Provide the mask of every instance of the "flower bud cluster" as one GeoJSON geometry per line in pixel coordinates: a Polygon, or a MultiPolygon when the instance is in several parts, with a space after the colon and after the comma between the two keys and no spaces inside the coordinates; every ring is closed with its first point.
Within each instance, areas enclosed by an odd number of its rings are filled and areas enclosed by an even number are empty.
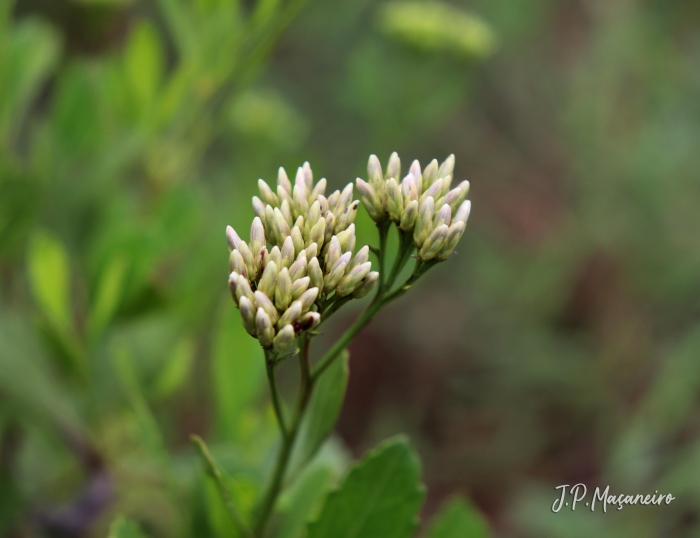
{"type": "Polygon", "coordinates": [[[229,264],[230,268],[229,283],[232,296],[240,310],[246,330],[260,341],[263,347],[284,354],[296,352],[296,336],[317,326],[321,322],[320,305],[331,296],[360,298],[369,293],[378,281],[378,273],[370,271],[369,248],[365,246],[355,253],[355,219],[359,202],[353,199],[353,187],[350,183],[341,191],[325,196],[326,180],[322,179],[314,184],[310,166],[306,162],[297,172],[293,186],[283,168],[279,169],[275,191],[262,179],[258,182],[260,197],[253,196],[254,217],[248,244],[229,226],[226,231],[230,253],[229,264]]]}
{"type": "Polygon", "coordinates": [[[365,206],[372,219],[381,224],[388,219],[394,222],[404,234],[412,233],[414,243],[418,250],[418,259],[422,261],[434,260],[443,261],[452,253],[464,232],[471,208],[471,202],[466,199],[470,184],[465,180],[452,188],[452,178],[455,160],[452,154],[440,165],[435,159],[422,169],[417,159],[413,161],[406,176],[399,182],[401,175],[401,162],[395,151],[390,158],[384,174],[378,158],[374,155],[370,156],[368,164],[368,180],[356,179],[356,185],[365,206]]]}

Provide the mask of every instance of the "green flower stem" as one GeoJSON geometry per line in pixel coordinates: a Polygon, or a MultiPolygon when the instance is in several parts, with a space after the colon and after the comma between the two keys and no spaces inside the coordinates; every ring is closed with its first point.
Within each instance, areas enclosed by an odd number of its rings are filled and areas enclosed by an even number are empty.
{"type": "Polygon", "coordinates": [[[237,530],[239,535],[246,538],[254,538],[254,534],[249,530],[241,518],[233,502],[229,489],[223,481],[222,473],[214,461],[204,441],[198,435],[192,435],[191,440],[202,460],[205,466],[206,472],[214,481],[217,487],[219,493],[226,507],[227,511],[237,530]]]}
{"type": "Polygon", "coordinates": [[[386,284],[386,289],[390,290],[402,270],[405,266],[410,256],[414,249],[413,237],[411,233],[406,233],[400,230],[399,231],[399,249],[394,262],[390,276],[386,284]]]}
{"type": "Polygon", "coordinates": [[[287,429],[285,423],[284,415],[275,375],[276,362],[274,358],[274,353],[269,350],[265,350],[266,365],[267,373],[272,399],[274,410],[283,437],[287,437],[287,429]]]}
{"type": "Polygon", "coordinates": [[[255,531],[255,537],[262,538],[271,514],[282,487],[296,438],[303,418],[312,394],[315,382],[310,373],[309,350],[310,338],[305,334],[300,337],[301,342],[299,358],[301,373],[301,382],[297,407],[293,420],[287,434],[283,434],[281,448],[277,458],[271,481],[263,498],[255,531]]]}
{"type": "Polygon", "coordinates": [[[377,296],[378,297],[383,294],[385,283],[385,262],[387,247],[389,228],[390,230],[390,221],[386,221],[378,224],[377,225],[379,232],[379,240],[380,240],[378,256],[379,268],[379,276],[377,296]]]}

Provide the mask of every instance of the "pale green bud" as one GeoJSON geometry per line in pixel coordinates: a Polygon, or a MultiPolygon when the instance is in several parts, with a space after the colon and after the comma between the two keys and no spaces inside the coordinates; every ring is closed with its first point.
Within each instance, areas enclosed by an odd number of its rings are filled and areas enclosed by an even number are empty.
{"type": "Polygon", "coordinates": [[[277,187],[277,195],[280,202],[280,209],[285,200],[290,208],[292,203],[291,193],[284,188],[280,184],[277,187]]]}
{"type": "Polygon", "coordinates": [[[414,236],[414,243],[420,248],[432,230],[432,225],[434,210],[434,201],[432,197],[428,196],[420,204],[418,212],[418,218],[415,225],[414,236]]]}
{"type": "Polygon", "coordinates": [[[290,202],[287,200],[283,200],[281,204],[280,210],[283,216],[289,227],[291,227],[294,221],[291,209],[290,202]]]}
{"type": "Polygon", "coordinates": [[[310,276],[305,276],[307,277],[300,278],[293,282],[291,290],[292,297],[292,301],[298,300],[303,293],[306,292],[309,287],[310,283],[310,276]]]}
{"type": "Polygon", "coordinates": [[[316,223],[311,229],[309,233],[307,244],[316,243],[320,248],[323,244],[325,236],[326,221],[324,217],[320,217],[316,223]]]}
{"type": "Polygon", "coordinates": [[[229,263],[229,268],[231,272],[235,272],[243,275],[247,275],[247,270],[246,265],[243,258],[238,250],[234,250],[230,252],[229,263]]]}
{"type": "Polygon", "coordinates": [[[287,268],[291,266],[295,259],[295,251],[293,239],[293,235],[286,237],[283,243],[281,251],[281,266],[287,267],[287,268]]]}
{"type": "Polygon", "coordinates": [[[302,315],[299,321],[299,325],[302,332],[310,330],[316,327],[320,323],[321,319],[321,315],[317,312],[310,311],[302,315]]]}
{"type": "Polygon", "coordinates": [[[269,317],[263,308],[258,308],[255,320],[258,337],[261,345],[265,348],[271,348],[275,332],[269,317]]]}
{"type": "Polygon", "coordinates": [[[277,242],[282,243],[291,233],[289,226],[282,213],[279,208],[274,208],[273,215],[273,228],[277,237],[277,242]]]}
{"type": "Polygon", "coordinates": [[[354,268],[367,262],[369,258],[369,246],[365,245],[359,250],[350,263],[346,269],[346,272],[351,270],[354,268]]]}
{"type": "Polygon", "coordinates": [[[384,180],[381,164],[377,156],[373,154],[374,155],[370,155],[368,163],[368,182],[373,185],[377,182],[384,180]]]}
{"type": "Polygon", "coordinates": [[[387,210],[391,219],[395,222],[400,222],[403,211],[403,198],[398,184],[395,178],[391,178],[386,181],[386,200],[387,210]]]}
{"type": "Polygon", "coordinates": [[[458,221],[450,226],[444,243],[440,251],[436,257],[441,261],[443,261],[451,254],[461,238],[467,225],[462,221],[458,221]]]}
{"type": "Polygon", "coordinates": [[[291,236],[295,252],[298,253],[305,249],[305,245],[302,233],[300,228],[295,225],[292,229],[291,236]]]}
{"type": "Polygon", "coordinates": [[[350,294],[357,288],[365,277],[369,274],[371,267],[371,262],[366,262],[355,267],[344,275],[338,284],[336,290],[337,294],[342,297],[350,294]]]}
{"type": "Polygon", "coordinates": [[[258,181],[258,185],[262,200],[267,204],[271,205],[275,207],[279,206],[279,198],[272,190],[264,180],[260,179],[258,181]]]}
{"type": "Polygon", "coordinates": [[[339,190],[336,190],[329,196],[327,202],[328,200],[329,211],[334,211],[338,203],[341,194],[339,190]]]}
{"type": "Polygon", "coordinates": [[[439,178],[444,176],[439,174],[439,169],[437,160],[433,159],[425,169],[423,172],[423,186],[425,190],[431,185],[439,178]]]}
{"type": "Polygon", "coordinates": [[[308,191],[306,186],[304,182],[298,183],[296,181],[293,190],[294,213],[296,216],[301,215],[306,215],[309,209],[308,198],[308,191]]]}
{"type": "Polygon", "coordinates": [[[342,214],[348,206],[352,201],[353,197],[353,184],[349,182],[345,187],[341,193],[336,208],[332,211],[337,214],[342,214]]]}
{"type": "Polygon", "coordinates": [[[466,225],[468,219],[470,214],[471,208],[471,200],[466,200],[461,204],[456,213],[454,217],[453,223],[456,222],[462,222],[466,225]]]}
{"type": "Polygon", "coordinates": [[[276,263],[273,261],[269,261],[264,269],[257,287],[258,291],[264,293],[267,297],[272,298],[274,297],[278,273],[278,269],[276,263]]]}
{"type": "Polygon", "coordinates": [[[254,301],[254,295],[251,288],[249,281],[243,275],[239,275],[236,282],[235,291],[237,300],[240,304],[241,297],[247,297],[251,302],[254,301]]]}
{"type": "Polygon", "coordinates": [[[267,264],[269,260],[269,253],[266,246],[263,246],[260,250],[256,258],[256,263],[258,270],[258,274],[264,269],[267,264]]]}
{"type": "Polygon", "coordinates": [[[318,247],[317,243],[312,243],[304,250],[307,260],[309,260],[317,256],[318,254],[318,247]]]}
{"type": "Polygon", "coordinates": [[[436,214],[434,218],[433,227],[436,228],[439,226],[444,224],[449,226],[451,220],[451,216],[452,212],[451,208],[448,204],[444,204],[436,214]]]}
{"type": "Polygon", "coordinates": [[[279,315],[271,299],[265,294],[259,290],[254,291],[254,303],[256,307],[261,308],[267,313],[271,320],[273,325],[278,321],[279,315]]]}
{"type": "Polygon", "coordinates": [[[306,256],[304,251],[301,251],[296,260],[292,265],[289,270],[290,278],[294,281],[305,276],[306,276],[307,262],[306,256]]]}
{"type": "Polygon", "coordinates": [[[280,317],[277,324],[278,327],[283,327],[288,324],[291,324],[298,320],[302,314],[303,306],[299,300],[293,302],[289,307],[280,317]]]}
{"type": "Polygon", "coordinates": [[[280,167],[278,171],[278,175],[277,180],[278,186],[280,186],[286,190],[289,195],[292,191],[292,186],[287,174],[284,168],[280,167]]]}
{"type": "Polygon", "coordinates": [[[453,175],[454,172],[455,158],[454,154],[450,154],[447,158],[440,166],[438,172],[438,177],[445,177],[448,175],[453,175]]]}
{"type": "Polygon", "coordinates": [[[359,299],[367,295],[376,285],[379,277],[379,273],[375,271],[368,273],[368,274],[354,291],[353,293],[353,297],[359,299]]]}
{"type": "Polygon", "coordinates": [[[253,254],[253,255],[257,255],[262,247],[266,244],[264,227],[260,218],[256,216],[253,220],[251,227],[250,234],[250,248],[253,254]]]}
{"type": "Polygon", "coordinates": [[[440,196],[442,196],[446,195],[449,191],[451,187],[452,180],[452,176],[448,174],[448,175],[444,176],[443,180],[443,184],[440,196]]]}
{"type": "Polygon", "coordinates": [[[230,273],[228,280],[229,287],[232,298],[238,306],[238,299],[236,295],[237,280],[240,275],[234,271],[230,273]]]}
{"type": "Polygon", "coordinates": [[[327,181],[324,177],[318,181],[318,183],[312,188],[310,199],[313,200],[317,200],[319,196],[324,195],[327,185],[327,181]]]}
{"type": "Polygon", "coordinates": [[[324,280],[322,271],[317,257],[312,257],[309,261],[307,267],[307,271],[311,286],[321,289],[323,288],[323,282],[324,280]]]}
{"type": "Polygon", "coordinates": [[[258,269],[257,262],[256,258],[251,251],[246,242],[241,240],[239,243],[239,246],[238,250],[241,254],[246,266],[248,278],[252,280],[256,279],[258,273],[258,269]]]}
{"type": "Polygon", "coordinates": [[[235,231],[231,226],[226,226],[226,235],[229,251],[234,251],[232,250],[237,249],[240,242],[241,241],[238,235],[235,231]]]}
{"type": "Polygon", "coordinates": [[[444,183],[444,178],[439,178],[429,186],[420,197],[419,200],[421,201],[428,197],[432,197],[434,200],[438,199],[442,196],[442,192],[444,183]]]}
{"type": "Polygon", "coordinates": [[[305,220],[304,216],[300,215],[299,215],[296,220],[294,226],[296,226],[301,232],[302,230],[302,236],[306,234],[304,234],[305,226],[305,220]]]}
{"type": "Polygon", "coordinates": [[[266,223],[265,208],[265,204],[257,196],[253,196],[252,203],[255,215],[260,218],[263,223],[266,223]]]}
{"type": "MultiPolygon", "coordinates": [[[[423,181],[420,163],[418,160],[414,160],[409,169],[409,174],[413,176],[416,188],[417,194],[422,192],[423,181]]],[[[410,199],[415,199],[414,197],[410,199]]]]}
{"type": "Polygon", "coordinates": [[[308,161],[304,162],[302,169],[304,176],[305,184],[309,193],[313,188],[313,174],[310,165],[308,161]]]}
{"type": "Polygon", "coordinates": [[[333,236],[330,241],[328,250],[326,254],[325,261],[325,267],[328,269],[333,266],[342,254],[341,246],[337,236],[333,236]]]}
{"type": "Polygon", "coordinates": [[[383,210],[383,205],[372,186],[360,178],[356,178],[356,182],[357,188],[361,199],[371,218],[377,222],[382,222],[385,217],[383,210]]]}
{"type": "Polygon", "coordinates": [[[355,200],[346,209],[343,213],[338,220],[335,230],[334,230],[336,234],[346,229],[353,223],[354,223],[359,205],[359,201],[355,200]]]}
{"type": "Polygon", "coordinates": [[[287,268],[283,267],[279,272],[275,292],[275,306],[279,311],[283,311],[288,307],[292,300],[292,281],[287,268]]]}
{"type": "Polygon", "coordinates": [[[468,180],[467,182],[466,180],[461,182],[458,186],[449,191],[441,200],[441,204],[446,204],[450,205],[453,211],[456,211],[459,206],[464,200],[468,194],[470,185],[468,180]]]}
{"type": "Polygon", "coordinates": [[[277,334],[273,340],[273,346],[275,351],[279,353],[283,352],[289,349],[295,342],[295,333],[294,329],[291,324],[287,324],[279,330],[277,334]]]}
{"type": "Polygon", "coordinates": [[[347,266],[350,262],[351,256],[351,252],[346,252],[334,263],[324,281],[324,292],[328,294],[335,290],[338,284],[343,277],[347,266]]]}
{"type": "Polygon", "coordinates": [[[414,227],[417,220],[418,214],[418,200],[412,200],[405,208],[401,218],[400,224],[400,228],[404,231],[411,231],[414,227]]]}
{"type": "Polygon", "coordinates": [[[315,301],[318,296],[319,292],[318,288],[313,287],[308,289],[303,293],[299,296],[298,300],[302,305],[302,311],[304,312],[308,311],[315,301]]]}
{"type": "Polygon", "coordinates": [[[354,246],[355,238],[355,225],[351,224],[347,229],[340,233],[336,235],[341,248],[342,252],[352,251],[354,246]]]}
{"type": "Polygon", "coordinates": [[[328,211],[325,216],[326,227],[324,235],[324,244],[327,244],[331,239],[335,232],[336,222],[336,216],[332,212],[328,211]]]}
{"type": "Polygon", "coordinates": [[[239,299],[239,307],[244,327],[251,336],[257,337],[257,329],[255,319],[257,310],[252,301],[246,296],[241,296],[239,299]]]}
{"type": "Polygon", "coordinates": [[[324,195],[320,194],[319,196],[318,194],[317,201],[319,202],[321,215],[325,215],[329,210],[329,204],[327,199],[324,195]]]}
{"type": "Polygon", "coordinates": [[[433,230],[422,245],[418,255],[419,259],[425,261],[432,259],[439,253],[446,239],[448,231],[448,227],[446,224],[442,224],[433,230]]]}
{"type": "Polygon", "coordinates": [[[414,174],[408,174],[404,179],[401,184],[401,188],[404,201],[404,206],[406,206],[412,201],[418,199],[419,193],[416,180],[414,174]]]}
{"type": "Polygon", "coordinates": [[[320,203],[316,200],[311,204],[306,220],[306,225],[309,230],[316,224],[321,217],[320,207],[320,203]]]}
{"type": "Polygon", "coordinates": [[[276,244],[270,251],[266,261],[265,266],[273,261],[279,269],[282,267],[282,259],[281,252],[278,246],[276,244]]]}
{"type": "Polygon", "coordinates": [[[387,167],[387,170],[385,176],[385,180],[392,177],[396,179],[401,177],[401,172],[400,174],[401,166],[400,159],[397,153],[393,152],[390,157],[387,167]]]}

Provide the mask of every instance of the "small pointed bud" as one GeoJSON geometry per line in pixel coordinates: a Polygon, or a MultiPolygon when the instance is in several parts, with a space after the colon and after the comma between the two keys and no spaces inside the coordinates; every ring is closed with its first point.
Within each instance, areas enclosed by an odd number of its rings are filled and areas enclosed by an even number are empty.
{"type": "Polygon", "coordinates": [[[268,232],[269,238],[272,243],[277,243],[279,238],[277,236],[274,226],[274,208],[268,204],[265,208],[265,227],[268,232]]]}
{"type": "Polygon", "coordinates": [[[309,238],[307,242],[308,244],[315,243],[320,247],[323,245],[325,234],[326,223],[325,218],[321,217],[311,229],[309,233],[309,238]]]}
{"type": "Polygon", "coordinates": [[[241,240],[239,243],[239,247],[238,250],[241,254],[246,266],[248,278],[252,280],[256,279],[258,273],[256,260],[252,252],[248,246],[246,242],[241,240]]]}
{"type": "Polygon", "coordinates": [[[234,271],[230,273],[228,281],[230,292],[233,300],[238,306],[238,299],[236,295],[236,291],[237,281],[239,274],[234,271]]]}
{"type": "Polygon", "coordinates": [[[387,170],[385,175],[385,179],[393,178],[397,179],[401,177],[401,172],[400,174],[401,166],[400,159],[397,153],[393,152],[390,157],[387,167],[387,170]]]}
{"type": "Polygon", "coordinates": [[[329,204],[327,199],[324,195],[320,194],[317,198],[318,203],[319,201],[321,215],[325,215],[329,210],[329,204]]]}
{"type": "Polygon", "coordinates": [[[257,310],[252,301],[246,296],[239,297],[239,307],[243,323],[246,330],[251,336],[257,337],[257,329],[255,319],[257,310]]]}
{"type": "Polygon", "coordinates": [[[369,274],[371,267],[371,262],[365,262],[365,263],[358,265],[348,272],[345,275],[337,285],[336,292],[341,297],[351,294],[361,283],[364,278],[369,274]]]}
{"type": "Polygon", "coordinates": [[[459,185],[451,190],[442,198],[441,203],[450,205],[453,211],[456,211],[459,206],[463,202],[467,195],[470,187],[469,182],[465,180],[460,183],[459,185]]]}
{"type": "Polygon", "coordinates": [[[317,312],[310,311],[302,315],[299,321],[300,332],[308,331],[318,326],[321,320],[321,315],[317,312]]]}
{"type": "Polygon", "coordinates": [[[423,172],[423,188],[426,189],[430,187],[439,177],[444,177],[441,175],[439,175],[438,168],[438,164],[437,160],[433,159],[425,169],[423,172]]]}
{"type": "Polygon", "coordinates": [[[271,348],[275,332],[269,317],[263,308],[258,308],[255,319],[256,327],[260,344],[265,348],[271,348]]]}
{"type": "Polygon", "coordinates": [[[278,273],[278,269],[276,263],[270,260],[265,267],[257,287],[257,289],[263,293],[269,298],[273,298],[275,291],[278,273]]]}
{"type": "Polygon", "coordinates": [[[286,201],[290,208],[292,203],[291,192],[288,191],[283,187],[279,185],[277,187],[277,195],[280,202],[280,209],[285,201],[286,201]]]}
{"type": "Polygon", "coordinates": [[[268,263],[270,254],[269,253],[266,246],[263,246],[260,250],[258,254],[256,259],[257,263],[258,274],[261,274],[264,269],[268,263]]]}
{"type": "Polygon", "coordinates": [[[418,160],[414,160],[411,165],[409,169],[409,174],[413,176],[415,182],[417,193],[422,192],[423,178],[420,164],[418,160]]]}
{"type": "Polygon", "coordinates": [[[308,289],[303,293],[300,296],[298,300],[302,305],[302,311],[304,312],[308,311],[315,301],[318,296],[319,292],[318,288],[313,287],[308,289]]]}
{"type": "Polygon", "coordinates": [[[303,293],[309,288],[310,284],[310,277],[306,276],[307,277],[300,278],[293,282],[291,292],[292,301],[298,300],[303,293]]]}
{"type": "Polygon", "coordinates": [[[293,235],[286,237],[283,243],[281,251],[281,266],[286,267],[290,267],[294,261],[296,256],[294,244],[293,239],[293,235]]]}
{"type": "Polygon", "coordinates": [[[357,188],[361,199],[365,207],[371,218],[377,222],[382,222],[385,218],[383,210],[383,205],[372,186],[360,178],[356,178],[356,182],[357,188]]]}
{"type": "Polygon", "coordinates": [[[450,154],[447,158],[440,166],[437,175],[439,177],[445,177],[448,175],[452,176],[454,172],[455,158],[454,154],[450,154]]]}
{"type": "Polygon", "coordinates": [[[353,297],[359,299],[367,295],[376,285],[379,277],[379,273],[375,271],[368,273],[368,274],[354,291],[353,293],[353,297]]]}
{"type": "Polygon", "coordinates": [[[267,257],[266,264],[262,267],[266,267],[270,263],[274,262],[278,269],[282,267],[282,259],[281,252],[278,246],[276,244],[270,251],[267,257]]]}
{"type": "Polygon", "coordinates": [[[433,197],[429,196],[420,203],[418,214],[418,219],[417,219],[414,231],[414,243],[420,248],[432,230],[432,224],[434,212],[434,202],[433,197]]]}
{"type": "Polygon", "coordinates": [[[241,241],[238,235],[235,231],[231,226],[226,226],[226,235],[228,246],[230,251],[237,249],[240,242],[241,241]]]}
{"type": "Polygon", "coordinates": [[[428,197],[432,197],[434,200],[438,199],[442,196],[442,192],[444,184],[444,178],[439,178],[428,187],[420,197],[419,200],[421,201],[428,197]]]}
{"type": "Polygon", "coordinates": [[[257,196],[253,196],[252,203],[255,215],[260,218],[263,223],[266,223],[265,210],[265,204],[257,196]]]}
{"type": "Polygon", "coordinates": [[[229,259],[229,271],[244,275],[247,275],[247,270],[246,265],[243,258],[238,250],[232,250],[229,259]]]}
{"type": "Polygon", "coordinates": [[[305,183],[307,188],[309,192],[313,189],[313,175],[312,170],[308,161],[303,163],[303,170],[305,183]]]}
{"type": "Polygon", "coordinates": [[[325,264],[326,269],[330,269],[340,257],[342,255],[342,251],[340,243],[337,236],[333,236],[330,242],[328,252],[326,253],[325,264]]]}
{"type": "Polygon", "coordinates": [[[330,209],[338,216],[341,215],[352,201],[353,197],[353,184],[349,183],[343,190],[340,194],[338,201],[335,207],[330,209]]]}
{"type": "Polygon", "coordinates": [[[320,203],[316,199],[311,205],[308,213],[306,219],[309,229],[315,225],[321,217],[320,207],[320,203]]]}
{"type": "Polygon", "coordinates": [[[293,282],[298,279],[302,278],[306,275],[307,263],[307,259],[304,251],[301,251],[296,260],[289,269],[289,273],[291,278],[293,282]]]}
{"type": "Polygon", "coordinates": [[[418,199],[419,193],[417,186],[416,180],[413,174],[408,174],[404,179],[401,184],[401,188],[404,201],[404,206],[406,206],[412,201],[418,199]]]}
{"type": "Polygon", "coordinates": [[[367,262],[369,258],[369,246],[365,245],[359,250],[350,263],[346,269],[346,273],[347,272],[358,266],[363,264],[367,262]]]}
{"type": "Polygon", "coordinates": [[[471,208],[471,200],[466,200],[461,204],[456,213],[454,217],[453,223],[456,222],[462,222],[466,225],[468,219],[470,214],[471,208]]]}
{"type": "Polygon", "coordinates": [[[291,235],[291,232],[289,226],[280,209],[276,208],[275,207],[273,215],[273,228],[277,237],[279,243],[283,243],[286,238],[291,235]]]}
{"type": "Polygon", "coordinates": [[[396,179],[391,178],[386,181],[386,200],[387,210],[391,219],[395,222],[400,222],[401,216],[402,216],[404,203],[402,194],[396,179]]]}
{"type": "Polygon", "coordinates": [[[290,228],[293,224],[294,220],[289,201],[283,200],[281,204],[280,210],[285,220],[290,228]]]}
{"type": "Polygon", "coordinates": [[[351,252],[346,252],[334,263],[324,281],[324,293],[328,294],[335,290],[338,284],[345,274],[345,270],[351,259],[351,252]]]}
{"type": "Polygon", "coordinates": [[[448,204],[444,204],[436,214],[434,218],[433,227],[436,228],[439,226],[444,224],[449,226],[451,220],[452,212],[451,208],[448,204]]]}
{"type": "MultiPolygon", "coordinates": [[[[319,251],[317,243],[312,243],[304,250],[307,260],[309,260],[315,257],[317,257],[319,251]]],[[[308,266],[307,269],[308,271],[308,266]]]]}
{"type": "Polygon", "coordinates": [[[291,324],[287,324],[279,330],[277,334],[273,340],[273,347],[276,352],[280,353],[285,351],[289,349],[295,342],[295,332],[293,327],[291,324]]]}
{"type": "Polygon", "coordinates": [[[292,229],[291,236],[295,252],[297,254],[304,250],[305,246],[302,233],[300,228],[295,225],[292,229]]]}
{"type": "Polygon", "coordinates": [[[320,196],[324,195],[327,185],[327,181],[325,178],[321,178],[313,188],[311,192],[310,199],[313,200],[317,200],[320,196]]]}
{"type": "Polygon", "coordinates": [[[250,246],[251,252],[255,255],[257,255],[262,247],[266,244],[264,227],[260,218],[255,216],[252,223],[250,233],[250,246]]]}
{"type": "Polygon", "coordinates": [[[293,189],[294,215],[296,216],[303,215],[307,214],[309,208],[308,199],[308,192],[306,186],[303,182],[301,183],[296,182],[293,189]]]}
{"type": "Polygon", "coordinates": [[[284,311],[288,307],[292,300],[292,282],[287,268],[283,267],[279,272],[277,279],[275,294],[275,306],[280,311],[284,311]]]}
{"type": "Polygon", "coordinates": [[[381,163],[376,155],[373,154],[369,156],[367,171],[368,169],[368,183],[373,184],[378,181],[383,181],[384,177],[383,175],[381,163]]]}
{"type": "Polygon", "coordinates": [[[351,245],[354,247],[355,229],[355,225],[351,224],[347,229],[340,233],[336,235],[342,252],[352,251],[351,245]]]}
{"type": "Polygon", "coordinates": [[[317,288],[322,289],[324,280],[322,271],[317,257],[313,257],[309,259],[307,267],[307,272],[310,279],[310,285],[317,288]]]}
{"type": "Polygon", "coordinates": [[[444,176],[442,190],[440,196],[443,196],[447,194],[451,188],[452,180],[452,176],[448,174],[448,175],[444,176]]]}
{"type": "Polygon", "coordinates": [[[450,256],[464,233],[466,226],[465,222],[459,221],[450,226],[446,238],[440,251],[436,257],[438,260],[443,261],[449,256],[450,256]]]}
{"type": "Polygon", "coordinates": [[[258,181],[258,185],[262,201],[266,204],[268,204],[274,207],[279,206],[279,199],[278,197],[264,180],[260,179],[258,181]]]}
{"type": "Polygon", "coordinates": [[[259,290],[254,291],[254,303],[257,308],[262,308],[267,314],[270,318],[273,325],[278,321],[279,315],[271,299],[265,294],[259,290]]]}
{"type": "Polygon", "coordinates": [[[402,230],[407,232],[413,229],[417,220],[418,214],[418,204],[417,200],[413,200],[405,207],[400,223],[400,227],[402,230]]]}
{"type": "Polygon", "coordinates": [[[277,324],[278,327],[283,327],[288,324],[292,324],[299,319],[302,313],[303,308],[301,302],[297,300],[293,302],[289,307],[280,317],[277,324]]]}
{"type": "Polygon", "coordinates": [[[247,297],[251,302],[254,301],[254,296],[248,279],[241,275],[239,275],[237,279],[235,288],[236,298],[239,303],[242,297],[247,297]]]}
{"type": "Polygon", "coordinates": [[[281,187],[285,189],[290,196],[292,191],[292,186],[287,174],[284,168],[280,167],[278,171],[277,184],[281,187]]]}
{"type": "Polygon", "coordinates": [[[325,216],[326,226],[324,236],[324,244],[327,244],[331,239],[335,232],[336,224],[336,217],[334,213],[328,211],[325,216]]]}
{"type": "Polygon", "coordinates": [[[420,260],[425,261],[432,259],[441,251],[448,234],[448,227],[446,224],[442,224],[434,229],[427,238],[420,249],[418,256],[420,260]]]}
{"type": "Polygon", "coordinates": [[[327,201],[328,201],[329,210],[334,211],[338,203],[341,194],[339,190],[336,190],[329,196],[327,201]]]}
{"type": "Polygon", "coordinates": [[[304,235],[305,225],[305,220],[304,216],[300,215],[299,215],[296,220],[294,225],[302,231],[302,236],[304,235]]]}

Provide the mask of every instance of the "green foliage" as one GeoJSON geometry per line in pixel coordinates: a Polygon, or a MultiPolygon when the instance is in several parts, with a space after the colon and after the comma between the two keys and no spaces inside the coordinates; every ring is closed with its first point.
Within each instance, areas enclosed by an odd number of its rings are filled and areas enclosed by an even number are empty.
{"type": "Polygon", "coordinates": [[[487,524],[484,520],[483,516],[466,500],[461,498],[454,498],[447,502],[441,507],[440,511],[434,518],[432,522],[426,538],[487,538],[490,534],[487,524]]]}
{"type": "Polygon", "coordinates": [[[412,535],[418,525],[417,514],[424,499],[424,491],[420,481],[420,470],[417,457],[404,438],[396,438],[387,441],[368,454],[359,462],[352,466],[337,490],[330,492],[319,515],[308,527],[308,538],[320,538],[329,536],[348,538],[360,536],[368,538],[406,538],[412,535]]]}
{"type": "Polygon", "coordinates": [[[138,525],[134,522],[123,516],[118,516],[110,527],[108,538],[146,538],[146,535],[142,533],[138,525]]]}

